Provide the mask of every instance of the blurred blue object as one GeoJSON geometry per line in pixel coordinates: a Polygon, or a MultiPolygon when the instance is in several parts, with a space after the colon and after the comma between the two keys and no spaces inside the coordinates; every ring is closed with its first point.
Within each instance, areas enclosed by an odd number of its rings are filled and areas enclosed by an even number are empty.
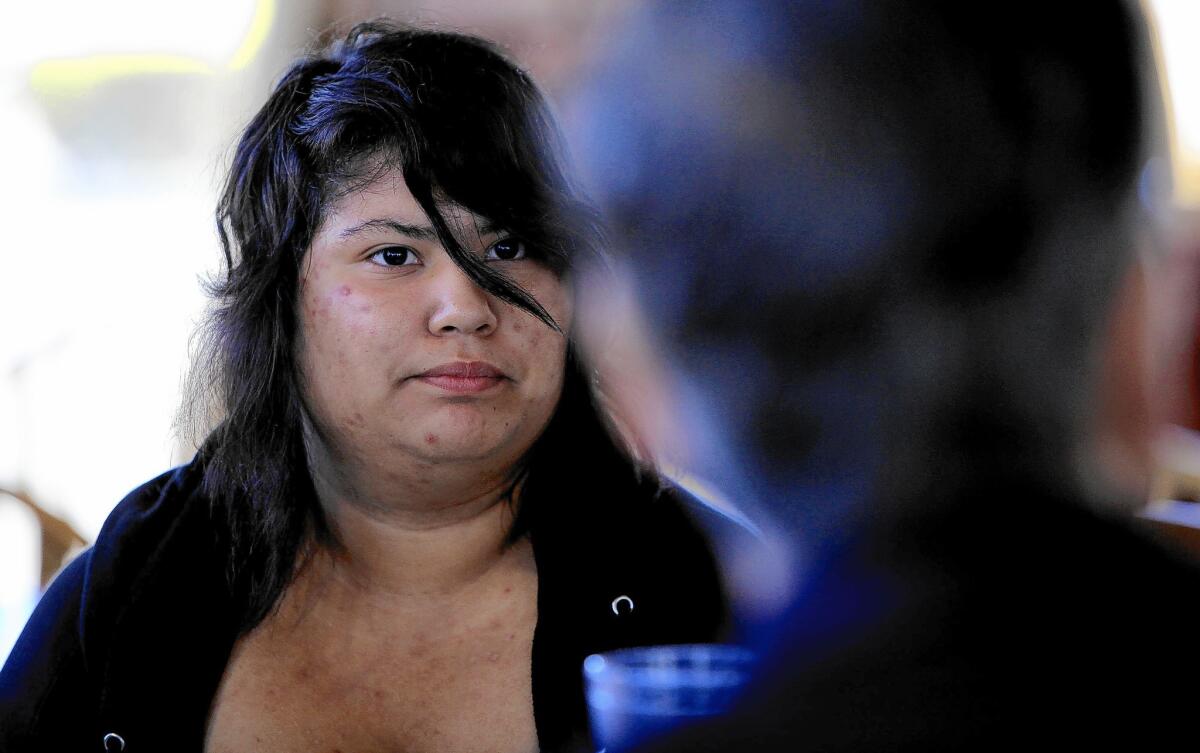
{"type": "Polygon", "coordinates": [[[634,648],[590,655],[583,664],[591,730],[596,750],[617,753],[673,729],[680,724],[715,716],[729,709],[745,685],[753,670],[755,655],[746,648],[727,644],[691,644],[634,648]]]}

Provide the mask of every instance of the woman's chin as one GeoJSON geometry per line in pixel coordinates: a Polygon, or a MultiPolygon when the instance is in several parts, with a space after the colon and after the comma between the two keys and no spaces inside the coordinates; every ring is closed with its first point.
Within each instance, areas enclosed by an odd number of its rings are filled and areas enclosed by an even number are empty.
{"type": "Polygon", "coordinates": [[[405,437],[400,444],[407,453],[426,461],[442,463],[459,462],[480,462],[491,460],[502,461],[508,454],[514,440],[510,437],[502,437],[477,431],[466,432],[443,428],[431,428],[416,435],[405,437]]]}

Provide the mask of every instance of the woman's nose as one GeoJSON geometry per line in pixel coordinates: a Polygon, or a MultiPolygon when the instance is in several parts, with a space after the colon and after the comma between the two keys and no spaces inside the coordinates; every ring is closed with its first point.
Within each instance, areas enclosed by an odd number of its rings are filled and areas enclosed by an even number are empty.
{"type": "Polygon", "coordinates": [[[489,335],[498,324],[491,297],[474,283],[462,270],[452,263],[447,263],[435,277],[435,288],[434,303],[428,324],[429,331],[435,335],[466,334],[489,335]]]}

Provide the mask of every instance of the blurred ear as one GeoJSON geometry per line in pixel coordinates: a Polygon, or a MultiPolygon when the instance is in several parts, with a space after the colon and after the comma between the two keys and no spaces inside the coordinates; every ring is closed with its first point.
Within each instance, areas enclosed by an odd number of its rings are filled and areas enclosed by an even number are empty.
{"type": "Polygon", "coordinates": [[[614,266],[586,271],[576,301],[576,337],[586,361],[595,369],[601,399],[621,439],[640,461],[655,465],[685,465],[689,455],[684,429],[679,421],[675,382],[655,330],[642,312],[628,276],[614,262],[614,266]]]}
{"type": "Polygon", "coordinates": [[[1158,418],[1151,393],[1153,373],[1150,349],[1151,327],[1149,313],[1149,275],[1146,263],[1139,258],[1129,268],[1120,284],[1100,351],[1099,377],[1097,384],[1093,439],[1098,456],[1097,465],[1104,484],[1143,501],[1147,497],[1152,467],[1152,446],[1158,418]]]}
{"type": "Polygon", "coordinates": [[[1188,413],[1189,380],[1196,376],[1191,364],[1195,357],[1198,268],[1196,254],[1175,238],[1163,248],[1138,254],[1120,285],[1101,352],[1100,376],[1098,380],[1094,438],[1105,483],[1145,501],[1149,495],[1151,479],[1163,473],[1155,449],[1169,424],[1183,422],[1188,413]]]}
{"type": "Polygon", "coordinates": [[[1148,298],[1152,373],[1151,394],[1153,405],[1162,414],[1156,418],[1170,430],[1157,433],[1154,448],[1154,461],[1151,499],[1200,499],[1200,354],[1200,214],[1200,210],[1191,208],[1175,210],[1168,229],[1170,253],[1148,264],[1148,298]]]}

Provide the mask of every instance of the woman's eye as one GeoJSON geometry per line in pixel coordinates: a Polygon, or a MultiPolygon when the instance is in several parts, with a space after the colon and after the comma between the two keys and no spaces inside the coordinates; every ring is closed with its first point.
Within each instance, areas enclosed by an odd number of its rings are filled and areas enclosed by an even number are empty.
{"type": "Polygon", "coordinates": [[[368,259],[374,263],[383,266],[389,266],[394,267],[414,264],[418,262],[418,258],[412,250],[406,247],[400,246],[389,246],[375,251],[368,259]]]}
{"type": "Polygon", "coordinates": [[[514,260],[523,258],[527,255],[524,243],[518,240],[511,238],[506,238],[493,243],[486,251],[485,258],[493,260],[514,260]]]}

